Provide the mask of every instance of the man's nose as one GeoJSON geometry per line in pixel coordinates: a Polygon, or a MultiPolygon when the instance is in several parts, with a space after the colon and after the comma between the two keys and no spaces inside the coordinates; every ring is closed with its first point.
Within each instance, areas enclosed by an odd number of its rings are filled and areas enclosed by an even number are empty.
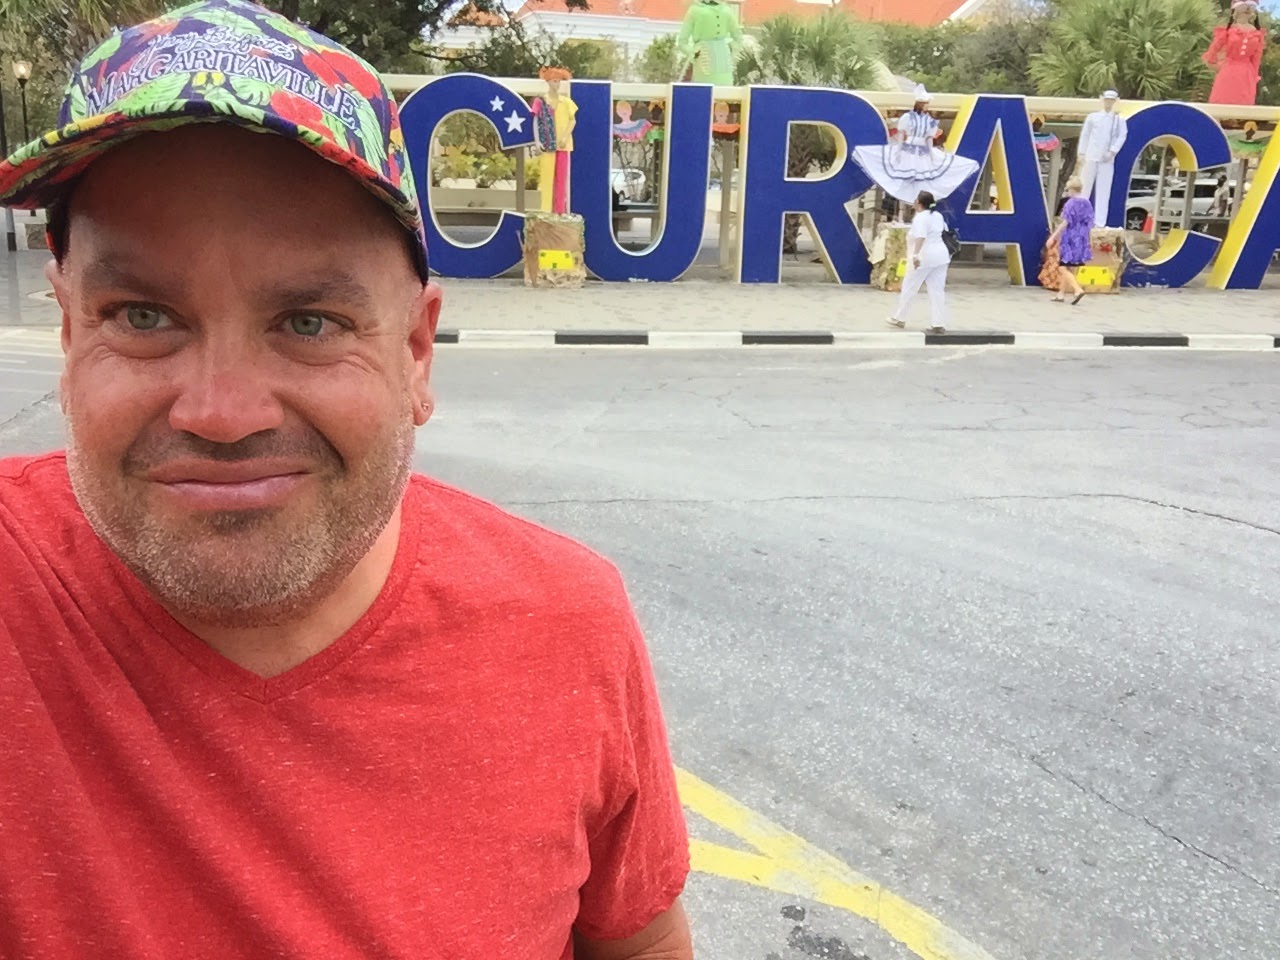
{"type": "Polygon", "coordinates": [[[233,443],[255,433],[281,427],[285,411],[277,397],[272,379],[272,359],[265,347],[257,348],[247,337],[207,335],[191,347],[185,363],[178,367],[177,395],[169,411],[169,426],[217,443],[233,443]]]}

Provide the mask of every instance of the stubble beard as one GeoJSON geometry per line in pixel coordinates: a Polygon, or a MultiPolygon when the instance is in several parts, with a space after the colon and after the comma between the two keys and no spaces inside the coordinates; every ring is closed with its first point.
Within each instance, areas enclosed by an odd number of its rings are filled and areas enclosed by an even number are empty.
{"type": "Polygon", "coordinates": [[[196,515],[180,526],[150,511],[144,498],[131,489],[143,481],[129,480],[116,463],[107,477],[85,456],[76,434],[74,417],[67,409],[67,463],[73,491],[93,530],[162,605],[178,619],[227,628],[249,628],[284,624],[304,614],[348,576],[385,529],[404,495],[411,468],[415,431],[408,417],[399,418],[384,440],[353,472],[342,462],[309,481],[322,484],[315,512],[299,517],[295,508],[196,515]]]}

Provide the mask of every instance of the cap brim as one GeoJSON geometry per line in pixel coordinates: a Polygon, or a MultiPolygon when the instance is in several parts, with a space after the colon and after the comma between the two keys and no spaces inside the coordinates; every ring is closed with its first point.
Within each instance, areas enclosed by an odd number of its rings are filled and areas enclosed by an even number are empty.
{"type": "Polygon", "coordinates": [[[160,132],[198,123],[229,123],[253,132],[282,136],[301,144],[328,161],[344,168],[352,178],[390,208],[398,221],[416,237],[415,254],[420,272],[426,277],[426,257],[421,216],[415,204],[383,181],[380,174],[368,163],[317,132],[299,129],[297,125],[262,110],[252,111],[237,102],[213,103],[206,100],[175,101],[163,110],[148,114],[103,113],[59,128],[22,147],[0,164],[0,205],[24,210],[53,206],[72,190],[76,181],[96,159],[129,140],[146,133],[160,132]]]}

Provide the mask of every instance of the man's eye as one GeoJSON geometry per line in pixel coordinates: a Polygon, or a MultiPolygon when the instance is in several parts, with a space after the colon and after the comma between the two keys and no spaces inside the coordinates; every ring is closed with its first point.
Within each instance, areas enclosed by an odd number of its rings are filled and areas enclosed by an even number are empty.
{"type": "Polygon", "coordinates": [[[325,332],[325,326],[328,321],[327,317],[317,314],[297,314],[288,318],[287,327],[290,332],[298,336],[306,338],[317,338],[325,332]]]}
{"type": "Polygon", "coordinates": [[[139,305],[132,305],[125,308],[124,313],[125,319],[131,328],[140,331],[150,331],[159,329],[171,321],[167,314],[158,308],[139,305]]]}

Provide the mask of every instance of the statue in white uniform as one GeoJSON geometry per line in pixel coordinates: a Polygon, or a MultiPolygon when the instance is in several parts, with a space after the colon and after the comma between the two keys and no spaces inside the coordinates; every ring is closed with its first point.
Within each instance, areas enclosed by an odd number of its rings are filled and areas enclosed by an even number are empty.
{"type": "Polygon", "coordinates": [[[1115,90],[1108,90],[1101,96],[1103,108],[1090,114],[1083,124],[1078,147],[1076,172],[1083,184],[1082,196],[1092,197],[1095,214],[1095,227],[1106,227],[1114,175],[1114,162],[1127,137],[1127,121],[1115,111],[1119,97],[1115,90]]]}

